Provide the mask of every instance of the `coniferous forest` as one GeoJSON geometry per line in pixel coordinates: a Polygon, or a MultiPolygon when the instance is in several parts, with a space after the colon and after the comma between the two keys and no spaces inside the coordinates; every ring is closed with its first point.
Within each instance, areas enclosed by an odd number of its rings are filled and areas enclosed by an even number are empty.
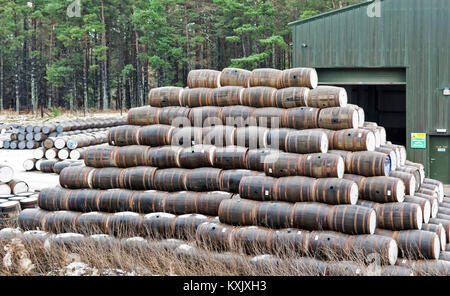
{"type": "Polygon", "coordinates": [[[126,109],[146,104],[149,89],[167,85],[184,86],[189,70],[202,68],[219,69],[231,66],[250,70],[258,67],[287,68],[291,67],[292,40],[289,22],[360,1],[356,0],[133,0],[0,0],[0,108],[18,111],[36,112],[43,108],[60,107],[71,110],[94,109],[126,109]]]}

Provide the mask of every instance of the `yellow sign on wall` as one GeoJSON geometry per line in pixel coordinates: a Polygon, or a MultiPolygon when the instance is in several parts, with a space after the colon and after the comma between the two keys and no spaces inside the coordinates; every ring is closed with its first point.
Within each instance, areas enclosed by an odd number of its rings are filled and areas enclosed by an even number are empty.
{"type": "Polygon", "coordinates": [[[411,148],[414,149],[426,149],[426,133],[412,133],[411,136],[411,148]]]}

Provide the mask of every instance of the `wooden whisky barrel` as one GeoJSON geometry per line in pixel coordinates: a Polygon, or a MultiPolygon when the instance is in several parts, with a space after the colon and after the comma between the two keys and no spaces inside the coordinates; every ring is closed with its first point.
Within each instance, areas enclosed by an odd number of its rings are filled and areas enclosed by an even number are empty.
{"type": "MultiPolygon", "coordinates": [[[[137,141],[140,145],[144,145],[154,147],[169,145],[171,144],[171,139],[172,135],[175,130],[175,128],[171,126],[167,125],[161,125],[156,125],[146,126],[139,129],[137,136],[137,141]]],[[[131,145],[126,145],[129,146],[131,145]]]]}
{"type": "Polygon", "coordinates": [[[151,148],[146,152],[148,153],[147,157],[148,165],[155,167],[162,168],[174,168],[180,166],[178,161],[179,159],[179,155],[183,149],[182,147],[172,146],[166,146],[162,147],[151,148]]]}
{"type": "Polygon", "coordinates": [[[109,145],[114,146],[122,146],[137,145],[141,144],[139,142],[138,135],[140,128],[137,126],[119,126],[121,127],[116,127],[109,130],[107,138],[108,138],[108,141],[109,145]]]}
{"type": "Polygon", "coordinates": [[[307,103],[307,99],[310,94],[309,88],[301,87],[291,87],[289,88],[279,89],[275,94],[275,103],[276,107],[281,108],[290,109],[288,108],[304,107],[308,106],[307,103]]]}
{"type": "Polygon", "coordinates": [[[389,176],[391,172],[391,160],[389,156],[383,153],[375,152],[356,152],[351,155],[351,164],[349,173],[368,177],[375,176],[389,176]]]}
{"type": "Polygon", "coordinates": [[[438,259],[441,247],[440,246],[440,242],[438,236],[434,233],[426,231],[418,230],[412,230],[394,231],[379,229],[377,229],[375,234],[390,237],[396,240],[399,247],[399,251],[400,257],[411,259],[438,259]]]}
{"type": "Polygon", "coordinates": [[[368,177],[362,185],[361,194],[360,198],[366,200],[382,203],[399,202],[403,202],[405,195],[405,187],[403,181],[397,178],[387,177],[368,177]]]}
{"type": "Polygon", "coordinates": [[[272,155],[269,154],[269,157],[264,159],[264,171],[267,176],[278,177],[297,176],[301,175],[300,173],[302,169],[303,158],[306,156],[290,153],[276,153],[272,155]]]}
{"type": "Polygon", "coordinates": [[[39,194],[38,204],[41,209],[51,211],[68,210],[68,199],[65,197],[72,191],[58,188],[44,188],[39,194]]]}
{"type": "Polygon", "coordinates": [[[356,129],[359,125],[359,121],[358,112],[351,108],[333,107],[335,108],[331,108],[321,109],[320,112],[318,122],[318,127],[333,130],[352,129],[356,129]]]}
{"type": "Polygon", "coordinates": [[[45,211],[38,208],[34,208],[36,209],[27,209],[22,211],[19,216],[18,221],[19,226],[22,230],[27,231],[32,230],[43,229],[44,227],[43,222],[45,221],[45,217],[51,213],[52,212],[45,211]]]}
{"type": "Polygon", "coordinates": [[[319,119],[320,109],[307,107],[300,107],[298,108],[293,108],[287,109],[284,116],[282,120],[282,126],[280,127],[287,128],[298,129],[298,130],[319,128],[319,119]]]}
{"type": "Polygon", "coordinates": [[[212,90],[210,101],[208,101],[208,105],[215,106],[229,106],[240,105],[241,103],[241,96],[244,89],[243,87],[235,86],[225,86],[227,87],[223,87],[217,88],[212,90]]]}
{"type": "Polygon", "coordinates": [[[330,208],[329,215],[327,219],[328,225],[327,229],[334,231],[340,232],[352,235],[370,234],[374,234],[376,229],[377,223],[377,216],[375,210],[356,205],[338,205],[330,208]]]}
{"type": "MultiPolygon", "coordinates": [[[[420,187],[419,191],[423,190],[427,190],[435,192],[440,202],[444,202],[443,201],[444,194],[441,191],[439,186],[435,184],[423,183],[420,187]]],[[[423,191],[422,193],[424,193],[423,191]]]]}
{"type": "Polygon", "coordinates": [[[280,85],[280,80],[283,72],[276,69],[265,68],[261,69],[256,69],[252,71],[249,81],[250,85],[250,87],[264,87],[281,88],[280,85]]]}
{"type": "Polygon", "coordinates": [[[65,148],[63,149],[62,149],[58,151],[58,155],[57,156],[59,160],[67,160],[69,158],[70,154],[70,150],[66,148],[65,148]]]}
{"type": "Polygon", "coordinates": [[[439,188],[439,194],[442,196],[444,196],[444,187],[442,182],[435,180],[427,178],[425,178],[423,182],[425,184],[437,185],[439,188]]]}
{"type": "MultiPolygon", "coordinates": [[[[121,188],[121,175],[123,170],[119,168],[103,168],[99,169],[95,169],[92,174],[91,188],[96,189],[106,189],[121,188]]],[[[78,189],[76,188],[70,188],[73,189],[78,189]]],[[[65,171],[64,169],[62,173],[65,171]]]]}
{"type": "Polygon", "coordinates": [[[167,107],[160,109],[160,111],[157,117],[157,122],[149,123],[145,125],[150,125],[158,123],[161,124],[167,125],[171,125],[177,127],[189,126],[189,120],[186,119],[189,118],[190,108],[182,107],[167,107]]]}
{"type": "Polygon", "coordinates": [[[242,147],[246,147],[252,149],[256,149],[265,147],[265,140],[267,136],[268,130],[267,128],[263,127],[249,126],[251,127],[242,127],[235,129],[233,141],[235,145],[242,147]]]}
{"type": "Polygon", "coordinates": [[[255,119],[251,121],[249,121],[249,125],[255,125],[260,127],[275,128],[279,128],[281,125],[281,123],[285,113],[285,109],[277,108],[257,108],[251,116],[255,119]]]}
{"type": "Polygon", "coordinates": [[[221,86],[220,81],[221,72],[213,70],[201,69],[199,70],[191,70],[188,74],[187,82],[188,86],[190,89],[199,88],[217,88],[221,86]]]}
{"type": "Polygon", "coordinates": [[[251,74],[251,72],[243,69],[231,68],[226,68],[222,70],[220,77],[220,83],[221,87],[232,86],[249,87],[249,82],[251,74]]]}
{"type": "Polygon", "coordinates": [[[193,88],[191,89],[184,89],[180,97],[180,105],[184,107],[188,107],[192,108],[211,105],[212,102],[213,90],[209,88],[193,88]]]}
{"type": "Polygon", "coordinates": [[[422,209],[419,205],[411,203],[403,202],[405,203],[393,203],[381,204],[377,209],[377,215],[378,227],[380,228],[392,230],[401,230],[422,229],[423,219],[422,209]]]}
{"type": "Polygon", "coordinates": [[[98,211],[100,207],[99,206],[99,202],[103,200],[102,196],[107,194],[109,191],[104,191],[88,189],[80,190],[67,190],[61,189],[57,195],[46,195],[45,198],[46,200],[44,205],[41,201],[42,196],[39,197],[39,206],[47,210],[52,210],[56,204],[59,210],[67,210],[81,212],[85,212],[98,211]],[[58,196],[64,197],[58,203],[58,196]]]}
{"type": "Polygon", "coordinates": [[[237,199],[231,199],[222,201],[219,207],[218,214],[221,223],[232,225],[241,226],[252,225],[256,225],[256,213],[258,202],[249,200],[237,199]]]}
{"type": "Polygon", "coordinates": [[[158,88],[154,88],[150,90],[148,98],[149,105],[155,107],[180,106],[180,95],[184,88],[178,87],[162,87],[158,88]]]}
{"type": "Polygon", "coordinates": [[[58,234],[59,233],[73,233],[77,231],[76,224],[78,217],[82,214],[78,212],[62,211],[53,212],[45,217],[46,221],[44,230],[49,232],[58,234]]]}
{"type": "Polygon", "coordinates": [[[133,212],[144,214],[159,212],[164,212],[164,204],[169,195],[168,193],[152,190],[150,191],[139,191],[133,192],[129,200],[130,206],[130,210],[133,212]]]}
{"type": "Polygon", "coordinates": [[[316,88],[311,90],[308,95],[306,101],[306,106],[311,107],[322,109],[326,108],[337,107],[346,107],[347,105],[348,99],[346,90],[344,88],[331,86],[319,86],[316,88]]]}
{"type": "Polygon", "coordinates": [[[21,210],[29,209],[33,209],[38,207],[38,198],[36,197],[27,197],[29,198],[25,198],[20,201],[21,210]]]}
{"type": "Polygon", "coordinates": [[[448,220],[436,218],[432,218],[431,220],[430,218],[429,224],[441,225],[440,224],[444,227],[446,233],[447,239],[447,241],[450,241],[450,221],[448,220]]]}
{"type": "Polygon", "coordinates": [[[391,172],[390,177],[393,177],[401,179],[404,182],[405,186],[405,194],[409,196],[414,196],[416,191],[416,180],[413,174],[402,172],[396,171],[392,171],[394,172],[391,172]]]}
{"type": "Polygon", "coordinates": [[[259,202],[256,207],[256,225],[259,226],[277,229],[291,228],[292,226],[291,214],[294,206],[290,203],[278,202],[259,202]]]}
{"type": "Polygon", "coordinates": [[[414,167],[400,166],[402,167],[397,167],[396,172],[401,172],[411,174],[413,175],[416,181],[416,192],[418,191],[422,183],[421,179],[421,175],[419,169],[414,167]]]}
{"type": "Polygon", "coordinates": [[[232,231],[236,228],[228,225],[205,222],[197,228],[196,237],[196,241],[200,243],[200,245],[208,250],[213,251],[228,251],[233,248],[232,235],[232,231]]]}
{"type": "Polygon", "coordinates": [[[243,177],[250,176],[257,176],[262,174],[260,173],[255,171],[240,169],[236,169],[238,170],[222,170],[219,180],[220,190],[225,192],[238,193],[239,193],[239,186],[241,181],[243,177]]]}
{"type": "Polygon", "coordinates": [[[178,191],[182,191],[186,190],[185,182],[189,170],[177,168],[173,168],[171,169],[163,169],[157,170],[154,176],[154,189],[162,191],[174,192],[178,191]]]}
{"type": "Polygon", "coordinates": [[[437,234],[440,240],[441,246],[441,250],[444,251],[446,250],[447,240],[445,228],[440,223],[439,225],[435,224],[423,224],[422,226],[422,230],[424,231],[428,231],[433,232],[437,234]]]}
{"type": "Polygon", "coordinates": [[[76,224],[77,226],[77,231],[82,234],[86,235],[101,234],[107,234],[110,222],[112,215],[98,212],[88,212],[90,213],[85,213],[79,216],[76,224]]]}
{"type": "Polygon", "coordinates": [[[118,150],[117,147],[109,146],[103,146],[101,147],[96,147],[85,150],[83,157],[84,162],[86,166],[98,168],[111,167],[117,167],[116,158],[116,154],[118,150]]]}
{"type": "Polygon", "coordinates": [[[316,190],[317,186],[317,180],[312,178],[304,177],[284,177],[276,180],[275,184],[272,189],[273,200],[280,201],[296,203],[297,202],[308,202],[315,201],[317,192],[316,190]]]}
{"type": "Polygon", "coordinates": [[[266,138],[264,142],[264,148],[269,149],[281,150],[286,151],[286,139],[289,134],[296,131],[296,130],[284,128],[279,129],[275,128],[271,128],[266,135],[266,138]]]}
{"type": "Polygon", "coordinates": [[[19,194],[20,193],[28,192],[29,188],[29,185],[25,182],[21,180],[15,179],[14,179],[9,182],[8,181],[8,185],[11,189],[11,193],[15,195],[19,194]]]}
{"type": "Polygon", "coordinates": [[[198,169],[193,169],[188,172],[186,176],[185,183],[186,189],[191,191],[200,192],[212,191],[216,191],[220,190],[220,177],[222,170],[213,168],[196,168],[198,169]]]}
{"type": "Polygon", "coordinates": [[[351,151],[375,151],[375,137],[373,133],[369,130],[357,129],[348,129],[344,130],[336,131],[333,138],[333,149],[351,151]]]}
{"type": "Polygon", "coordinates": [[[267,87],[259,86],[257,87],[245,88],[242,93],[241,98],[241,104],[247,106],[258,108],[271,107],[276,107],[275,100],[276,89],[272,87],[267,87]]]}
{"type": "Polygon", "coordinates": [[[218,125],[222,125],[224,124],[221,120],[220,114],[222,110],[222,107],[212,106],[205,106],[203,107],[192,108],[189,114],[189,119],[192,126],[197,127],[210,127],[218,125]]]}
{"type": "Polygon", "coordinates": [[[196,202],[198,209],[198,213],[201,214],[211,216],[218,216],[218,212],[220,204],[225,200],[230,200],[233,196],[233,194],[226,192],[217,191],[213,192],[208,192],[198,193],[196,202]]]}
{"type": "Polygon", "coordinates": [[[115,237],[124,238],[132,236],[133,237],[137,237],[144,236],[146,232],[144,231],[143,224],[143,219],[139,214],[130,212],[123,212],[121,213],[116,213],[110,216],[110,220],[108,226],[108,234],[109,234],[115,237]]]}
{"type": "Polygon", "coordinates": [[[324,204],[316,203],[308,203],[297,203],[293,205],[292,214],[292,227],[307,230],[326,230],[328,226],[327,218],[330,213],[330,206],[324,204]]]}
{"type": "Polygon", "coordinates": [[[58,164],[58,160],[47,160],[45,161],[41,161],[39,165],[39,171],[41,171],[43,173],[53,173],[54,166],[57,162],[58,164]]]}
{"type": "Polygon", "coordinates": [[[398,260],[397,264],[407,267],[413,270],[416,276],[439,276],[448,275],[450,272],[450,262],[442,260],[410,260],[402,259],[398,260]]]}
{"type": "Polygon", "coordinates": [[[347,173],[351,172],[351,167],[352,163],[351,163],[353,152],[349,151],[339,150],[329,150],[328,152],[329,154],[333,154],[341,156],[343,158],[345,165],[345,172],[347,173]]]}
{"type": "Polygon", "coordinates": [[[23,162],[23,167],[25,170],[26,171],[32,171],[36,169],[35,165],[37,160],[37,159],[33,158],[35,159],[28,159],[23,162]]]}
{"type": "Polygon", "coordinates": [[[246,167],[248,170],[259,171],[264,171],[264,166],[266,162],[269,163],[275,161],[280,153],[281,152],[277,150],[265,149],[252,149],[254,150],[249,150],[246,156],[246,167]]]}
{"type": "Polygon", "coordinates": [[[194,127],[184,127],[186,128],[175,129],[172,134],[171,140],[170,141],[171,145],[176,146],[187,147],[191,147],[197,145],[201,145],[203,141],[202,138],[203,134],[202,133],[202,128],[194,127]]]}
{"type": "Polygon", "coordinates": [[[246,168],[246,157],[248,150],[248,148],[241,147],[237,146],[229,146],[225,147],[218,147],[215,151],[213,157],[213,161],[214,167],[224,169],[241,169],[246,168]]]}
{"type": "Polygon", "coordinates": [[[420,183],[421,185],[424,181],[425,177],[425,172],[424,165],[422,164],[415,163],[408,161],[405,162],[405,167],[410,168],[417,168],[419,170],[420,176],[420,183]]]}
{"type": "Polygon", "coordinates": [[[256,108],[245,106],[230,106],[228,107],[223,107],[220,115],[223,125],[234,126],[235,128],[249,126],[249,121],[253,121],[251,117],[256,108]]]}
{"type": "Polygon", "coordinates": [[[285,147],[287,152],[294,153],[302,154],[315,153],[327,153],[329,144],[327,135],[323,132],[319,131],[296,131],[288,134],[285,141],[285,147]]]}
{"type": "Polygon", "coordinates": [[[437,217],[439,207],[440,207],[438,199],[434,196],[432,196],[420,193],[415,193],[414,197],[417,197],[422,198],[428,200],[431,204],[431,218],[436,218],[436,215],[437,217]]]}
{"type": "Polygon", "coordinates": [[[241,180],[239,187],[239,194],[241,198],[262,201],[274,201],[274,193],[273,191],[277,180],[271,177],[261,176],[244,176],[241,180]]]}
{"type": "Polygon", "coordinates": [[[322,179],[318,179],[315,185],[314,199],[310,200],[311,201],[324,203],[333,205],[346,204],[354,205],[357,203],[359,191],[358,190],[358,185],[353,181],[345,179],[329,178],[324,178],[322,179]]]}
{"type": "Polygon", "coordinates": [[[400,160],[398,157],[398,155],[395,150],[391,148],[386,148],[380,147],[375,149],[376,152],[384,153],[390,157],[391,161],[391,171],[392,169],[391,175],[400,165],[400,160]]]}
{"type": "MultiPolygon", "coordinates": [[[[358,106],[359,105],[351,104],[347,104],[347,107],[356,110],[358,114],[359,123],[358,127],[363,128],[363,127],[367,127],[365,124],[365,118],[366,118],[364,109],[358,106]]],[[[374,128],[378,128],[376,124],[375,124],[374,128]]],[[[384,144],[386,141],[384,137],[384,139],[384,144]]],[[[383,135],[386,136],[386,133],[383,135]]]]}
{"type": "Polygon", "coordinates": [[[149,106],[145,106],[143,107],[133,108],[129,110],[127,118],[127,121],[129,125],[145,126],[147,125],[158,124],[159,115],[162,109],[158,108],[149,106]]]}
{"type": "Polygon", "coordinates": [[[132,167],[143,166],[149,165],[148,155],[150,148],[146,146],[129,146],[116,149],[114,156],[114,160],[117,167],[124,168],[132,167]]]}
{"type": "Polygon", "coordinates": [[[96,171],[93,176],[93,184],[94,188],[99,188],[103,189],[112,188],[121,188],[135,190],[149,190],[154,189],[154,178],[157,168],[151,167],[143,167],[142,166],[122,170],[119,176],[119,187],[114,186],[115,184],[115,178],[111,185],[113,186],[107,188],[95,186],[96,182],[96,176],[99,171],[96,171]]]}
{"type": "Polygon", "coordinates": [[[207,145],[198,145],[182,149],[178,155],[178,166],[184,168],[192,169],[202,167],[212,167],[214,163],[214,155],[216,150],[215,146],[207,145]]]}
{"type": "MultiPolygon", "coordinates": [[[[46,149],[45,147],[41,147],[39,148],[34,151],[33,152],[33,158],[35,158],[37,160],[44,158],[46,149]]],[[[50,148],[52,148],[51,146],[50,148]]]]}
{"type": "Polygon", "coordinates": [[[51,149],[46,150],[45,154],[45,158],[48,160],[55,160],[57,157],[59,150],[55,148],[51,148],[51,149]]]}
{"type": "Polygon", "coordinates": [[[283,70],[279,80],[279,88],[296,87],[307,87],[311,89],[315,89],[318,85],[318,78],[317,71],[312,68],[291,68],[293,69],[283,70]]]}
{"type": "Polygon", "coordinates": [[[428,223],[431,217],[432,209],[431,202],[428,200],[423,198],[406,195],[404,201],[406,203],[410,203],[419,205],[422,209],[423,223],[428,223]]]}
{"type": "Polygon", "coordinates": [[[205,127],[202,129],[203,139],[203,145],[213,145],[219,147],[229,146],[234,144],[234,138],[235,128],[230,126],[225,126],[219,125],[221,126],[205,127]]]}
{"type": "Polygon", "coordinates": [[[342,157],[338,155],[332,154],[317,153],[315,154],[309,154],[304,157],[300,159],[300,170],[298,171],[298,175],[311,177],[318,178],[342,178],[345,173],[345,165],[344,161],[342,157]]]}

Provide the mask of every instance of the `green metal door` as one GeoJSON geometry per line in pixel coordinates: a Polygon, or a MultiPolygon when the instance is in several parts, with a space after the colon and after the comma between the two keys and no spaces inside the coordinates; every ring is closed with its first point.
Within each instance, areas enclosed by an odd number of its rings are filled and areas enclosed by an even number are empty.
{"type": "Polygon", "coordinates": [[[450,184],[450,136],[430,136],[430,174],[431,178],[442,181],[446,184],[450,184]]]}

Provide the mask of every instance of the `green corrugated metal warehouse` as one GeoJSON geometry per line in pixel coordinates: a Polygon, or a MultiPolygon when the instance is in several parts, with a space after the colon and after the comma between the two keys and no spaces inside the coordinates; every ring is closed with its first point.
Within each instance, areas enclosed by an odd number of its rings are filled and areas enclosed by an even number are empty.
{"type": "Polygon", "coordinates": [[[347,89],[350,101],[363,107],[366,111],[367,121],[374,121],[387,128],[389,141],[407,146],[409,159],[425,164],[428,176],[450,183],[450,47],[450,0],[373,0],[350,6],[291,23],[293,34],[293,64],[297,67],[313,67],[318,69],[320,84],[340,85],[347,89]],[[426,148],[414,148],[421,142],[412,141],[412,133],[426,133],[426,148]]]}

